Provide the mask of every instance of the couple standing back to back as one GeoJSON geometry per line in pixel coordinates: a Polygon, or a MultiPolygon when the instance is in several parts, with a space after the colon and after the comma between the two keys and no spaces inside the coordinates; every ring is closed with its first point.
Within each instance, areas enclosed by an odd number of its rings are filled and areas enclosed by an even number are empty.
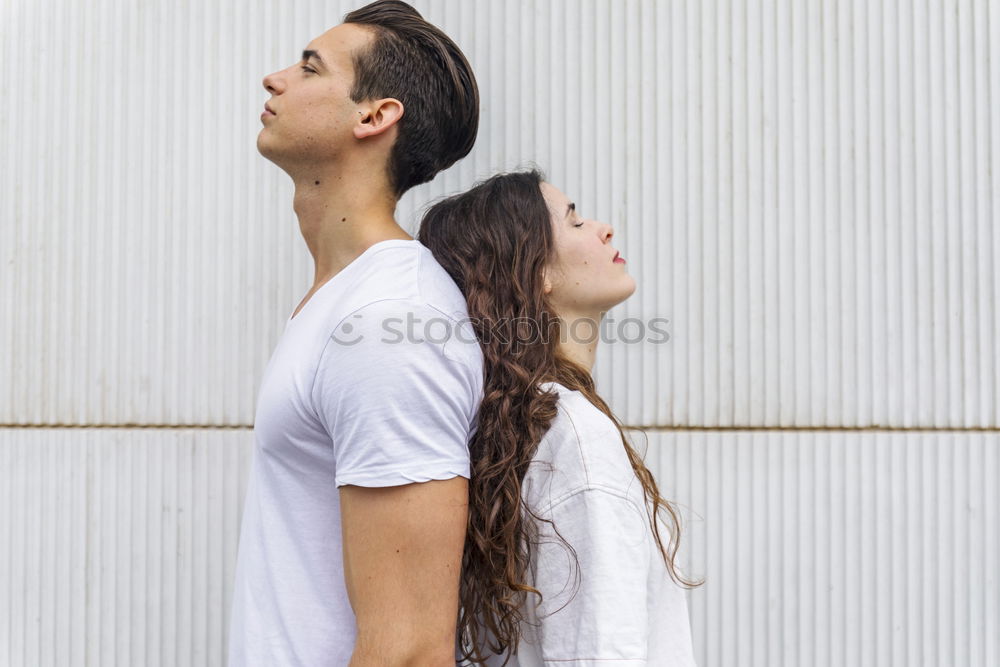
{"type": "Polygon", "coordinates": [[[394,219],[397,200],[412,186],[428,181],[471,151],[478,130],[479,96],[473,71],[454,42],[403,1],[381,0],[345,15],[344,22],[311,41],[299,62],[262,80],[269,97],[257,142],[259,152],[289,174],[295,185],[294,209],[315,265],[314,284],[288,319],[261,381],[255,417],[255,449],[244,509],[230,627],[229,665],[278,667],[484,664],[493,665],[694,665],[682,578],[675,564],[680,522],[592,382],[598,324],[609,309],[632,294],[636,285],[611,242],[612,227],[581,216],[572,202],[537,171],[499,174],[429,208],[414,239],[394,219]]]}

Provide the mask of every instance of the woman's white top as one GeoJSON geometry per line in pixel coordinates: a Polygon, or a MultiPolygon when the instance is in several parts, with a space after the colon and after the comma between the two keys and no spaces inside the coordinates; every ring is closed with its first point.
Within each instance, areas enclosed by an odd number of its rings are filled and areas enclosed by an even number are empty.
{"type": "MultiPolygon", "coordinates": [[[[545,596],[539,607],[537,594],[527,594],[520,647],[508,665],[513,667],[560,666],[695,666],[685,592],[670,577],[650,527],[642,487],[631,466],[615,424],[582,394],[550,381],[541,387],[559,392],[558,412],[529,466],[521,492],[526,503],[537,515],[553,521],[556,529],[575,550],[580,568],[546,522],[539,525],[539,545],[533,553],[526,580],[545,596]]],[[[670,535],[666,522],[660,521],[660,535],[666,545],[670,535]]],[[[486,664],[499,666],[504,659],[497,655],[486,664]]]]}

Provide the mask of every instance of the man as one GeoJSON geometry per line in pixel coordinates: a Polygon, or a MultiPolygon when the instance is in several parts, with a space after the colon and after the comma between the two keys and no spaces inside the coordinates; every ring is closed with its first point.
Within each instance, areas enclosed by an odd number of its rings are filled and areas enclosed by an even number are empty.
{"type": "Polygon", "coordinates": [[[348,14],[344,22],[310,42],[301,61],[262,80],[270,96],[257,143],[259,152],[289,174],[295,185],[294,207],[303,237],[315,261],[315,282],[289,319],[262,377],[255,423],[255,451],[242,523],[230,638],[230,665],[302,666],[325,665],[454,665],[460,568],[467,517],[468,444],[482,391],[482,355],[472,333],[462,293],[425,247],[404,231],[394,219],[395,203],[409,187],[426,181],[470,152],[478,129],[478,91],[470,66],[456,45],[403,1],[382,0],[348,14]]]}

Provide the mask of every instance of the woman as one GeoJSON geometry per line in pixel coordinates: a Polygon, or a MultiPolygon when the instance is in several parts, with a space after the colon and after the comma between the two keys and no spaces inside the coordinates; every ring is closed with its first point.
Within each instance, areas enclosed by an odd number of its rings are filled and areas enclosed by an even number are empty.
{"type": "Polygon", "coordinates": [[[599,325],[604,313],[633,294],[636,285],[611,242],[611,226],[579,216],[572,202],[537,171],[496,175],[462,194],[440,201],[427,211],[417,236],[461,287],[484,354],[484,396],[470,448],[471,464],[469,522],[463,562],[459,630],[462,658],[478,664],[534,666],[549,660],[560,662],[614,660],[620,665],[694,665],[687,609],[682,587],[697,585],[682,578],[674,563],[681,526],[675,509],[659,495],[655,481],[625,436],[621,424],[595,390],[592,374],[599,325]]]}

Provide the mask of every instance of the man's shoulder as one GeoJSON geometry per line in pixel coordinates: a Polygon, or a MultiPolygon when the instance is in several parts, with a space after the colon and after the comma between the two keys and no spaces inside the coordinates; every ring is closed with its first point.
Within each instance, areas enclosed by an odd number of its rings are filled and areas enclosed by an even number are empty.
{"type": "Polygon", "coordinates": [[[420,298],[429,306],[455,319],[468,319],[467,300],[450,274],[440,264],[429,249],[421,245],[419,249],[419,260],[417,270],[416,281],[419,288],[420,298]]]}
{"type": "Polygon", "coordinates": [[[482,368],[482,353],[469,316],[464,296],[454,281],[425,246],[416,244],[389,248],[358,277],[350,292],[351,307],[341,312],[333,326],[332,336],[353,332],[379,335],[367,340],[406,345],[417,344],[438,346],[447,358],[460,361],[476,369],[482,368]]]}
{"type": "Polygon", "coordinates": [[[414,239],[413,243],[390,245],[381,248],[370,256],[363,270],[356,275],[351,285],[344,285],[355,297],[352,311],[363,309],[373,312],[400,310],[404,312],[422,308],[434,310],[452,319],[466,319],[468,312],[464,296],[453,279],[437,261],[429,249],[414,239]]]}

